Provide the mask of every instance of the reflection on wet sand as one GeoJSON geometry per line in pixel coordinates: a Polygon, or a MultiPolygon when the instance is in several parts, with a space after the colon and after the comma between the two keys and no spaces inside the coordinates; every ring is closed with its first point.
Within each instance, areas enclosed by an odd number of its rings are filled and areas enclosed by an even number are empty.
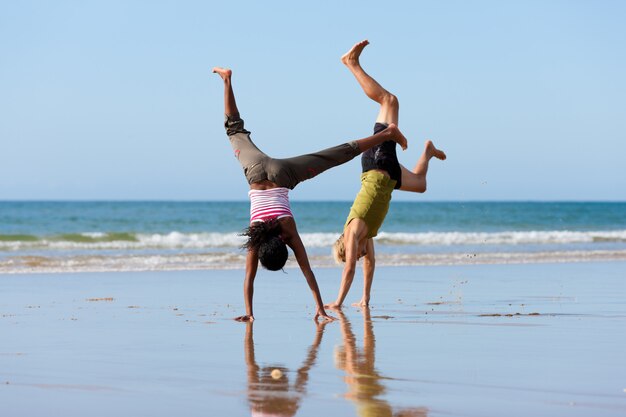
{"type": "Polygon", "coordinates": [[[392,406],[382,398],[387,390],[382,381],[390,379],[379,374],[375,366],[375,338],[369,309],[362,309],[364,326],[363,348],[358,350],[356,339],[350,322],[340,310],[336,312],[340,320],[343,345],[337,347],[335,351],[335,363],[337,367],[345,371],[346,375],[344,379],[348,386],[348,391],[344,397],[355,403],[358,416],[366,417],[385,417],[389,416],[404,417],[425,417],[428,413],[428,409],[424,407],[393,410],[392,406]]]}
{"type": "Polygon", "coordinates": [[[316,323],[317,327],[313,343],[309,348],[307,355],[297,372],[295,381],[291,384],[289,377],[294,374],[290,372],[283,365],[277,365],[259,366],[256,361],[253,337],[253,322],[247,322],[244,344],[245,357],[247,369],[248,391],[248,400],[251,410],[252,416],[262,417],[279,416],[294,416],[298,410],[302,399],[306,393],[306,388],[309,377],[309,372],[316,362],[318,352],[322,339],[324,328],[327,322],[316,323]]]}

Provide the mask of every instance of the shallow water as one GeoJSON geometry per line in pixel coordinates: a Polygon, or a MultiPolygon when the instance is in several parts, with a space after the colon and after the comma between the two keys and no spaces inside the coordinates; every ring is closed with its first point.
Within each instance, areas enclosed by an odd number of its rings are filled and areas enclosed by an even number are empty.
{"type": "MultiPolygon", "coordinates": [[[[256,282],[254,324],[237,323],[230,318],[243,312],[241,270],[132,273],[0,275],[0,335],[0,402],[4,415],[19,416],[59,415],[70,416],[217,416],[276,415],[321,416],[531,416],[623,416],[626,412],[626,360],[624,356],[626,313],[625,262],[601,263],[378,268],[370,311],[347,307],[334,323],[316,324],[311,320],[314,310],[310,293],[298,271],[289,269],[288,274],[261,272],[256,282]],[[283,375],[271,377],[276,368],[283,375]]],[[[325,300],[330,300],[338,288],[339,269],[316,270],[325,300]]],[[[360,284],[358,277],[348,300],[359,299],[360,284]]]]}

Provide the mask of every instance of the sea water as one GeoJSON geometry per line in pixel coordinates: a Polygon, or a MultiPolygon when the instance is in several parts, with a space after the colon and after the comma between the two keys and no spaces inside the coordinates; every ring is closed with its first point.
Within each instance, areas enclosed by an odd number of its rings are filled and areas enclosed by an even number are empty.
{"type": "MultiPolygon", "coordinates": [[[[233,268],[243,268],[245,253],[240,248],[245,239],[240,234],[249,222],[249,202],[0,202],[0,273],[29,272],[233,268]]],[[[391,265],[526,262],[626,259],[626,202],[396,202],[392,202],[388,215],[375,241],[378,264],[391,265]]],[[[332,266],[331,245],[340,236],[351,202],[291,202],[299,231],[314,266],[332,266]]]]}

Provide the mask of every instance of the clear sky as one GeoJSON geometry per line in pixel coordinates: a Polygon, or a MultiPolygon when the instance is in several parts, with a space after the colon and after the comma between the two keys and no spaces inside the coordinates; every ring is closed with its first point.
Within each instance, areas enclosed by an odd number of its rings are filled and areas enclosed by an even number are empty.
{"type": "MultiPolygon", "coordinates": [[[[377,113],[377,105],[365,97],[339,58],[353,43],[366,38],[371,42],[362,55],[362,66],[400,100],[400,126],[410,141],[409,149],[398,156],[404,165],[413,166],[427,137],[449,154],[447,162],[432,161],[427,194],[394,193],[394,200],[626,200],[626,1],[354,1],[346,2],[248,1],[59,1],[0,1],[0,200],[32,199],[105,200],[246,200],[247,185],[223,130],[223,84],[209,69],[215,65],[232,67],[238,105],[258,147],[274,157],[294,156],[369,135],[377,113]]],[[[359,187],[360,161],[356,160],[299,185],[291,195],[294,200],[352,200],[359,187]]]]}

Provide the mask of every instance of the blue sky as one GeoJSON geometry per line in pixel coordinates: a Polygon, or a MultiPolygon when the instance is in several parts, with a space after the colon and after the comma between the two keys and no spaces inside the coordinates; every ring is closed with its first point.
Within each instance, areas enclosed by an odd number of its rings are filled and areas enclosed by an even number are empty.
{"type": "MultiPolygon", "coordinates": [[[[410,141],[409,149],[398,156],[404,165],[413,166],[427,137],[448,153],[447,162],[432,161],[427,194],[393,193],[396,200],[417,201],[456,200],[626,200],[626,24],[626,3],[618,1],[471,1],[329,2],[81,1],[0,2],[0,199],[137,200],[246,200],[247,185],[223,131],[222,83],[209,69],[216,65],[232,67],[238,105],[257,145],[271,156],[284,157],[305,153],[371,134],[378,106],[366,98],[338,58],[359,39],[371,40],[361,60],[364,68],[401,101],[400,126],[410,141]]],[[[299,185],[291,195],[294,200],[352,200],[359,187],[360,164],[358,159],[299,185]]]]}

